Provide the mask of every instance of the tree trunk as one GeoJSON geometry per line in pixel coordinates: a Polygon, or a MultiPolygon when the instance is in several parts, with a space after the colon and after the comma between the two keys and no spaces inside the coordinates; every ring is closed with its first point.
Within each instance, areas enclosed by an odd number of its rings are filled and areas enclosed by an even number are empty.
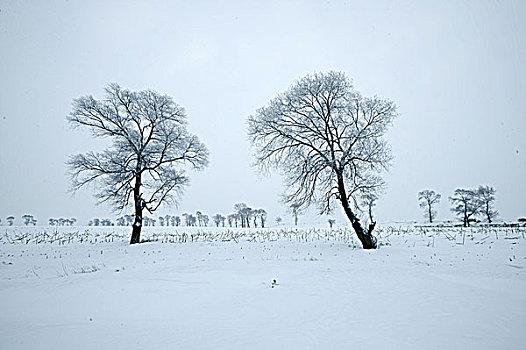
{"type": "Polygon", "coordinates": [[[142,226],[143,218],[142,211],[143,213],[143,202],[140,191],[141,185],[141,175],[139,172],[136,176],[134,190],[134,197],[135,217],[134,222],[132,228],[132,234],[130,244],[140,243],[140,238],[142,226]]]}
{"type": "Polygon", "coordinates": [[[432,223],[432,208],[430,204],[429,203],[428,208],[429,222],[432,223]]]}
{"type": "Polygon", "coordinates": [[[371,234],[375,227],[376,222],[372,222],[369,226],[368,230],[366,232],[362,227],[358,217],[353,213],[351,209],[348,201],[346,192],[343,180],[343,176],[340,172],[338,175],[337,173],[338,183],[338,190],[342,206],[346,215],[350,221],[354,230],[358,237],[364,249],[377,249],[377,242],[376,238],[371,234]]]}

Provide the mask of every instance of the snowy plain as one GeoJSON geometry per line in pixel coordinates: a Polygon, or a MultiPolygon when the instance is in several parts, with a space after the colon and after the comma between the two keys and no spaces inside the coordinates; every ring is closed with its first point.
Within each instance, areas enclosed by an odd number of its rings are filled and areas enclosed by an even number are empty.
{"type": "Polygon", "coordinates": [[[350,229],[253,229],[144,227],[143,236],[148,242],[132,246],[128,244],[130,227],[1,227],[0,236],[0,349],[425,349],[526,349],[526,228],[481,228],[469,229],[445,228],[379,227],[377,233],[381,247],[373,251],[362,250],[350,229]]]}

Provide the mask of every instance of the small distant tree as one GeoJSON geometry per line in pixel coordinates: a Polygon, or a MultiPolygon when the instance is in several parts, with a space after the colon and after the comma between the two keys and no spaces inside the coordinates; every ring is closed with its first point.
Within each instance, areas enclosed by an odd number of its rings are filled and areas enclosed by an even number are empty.
{"type": "Polygon", "coordinates": [[[329,219],[328,220],[328,224],[329,222],[330,229],[332,229],[334,224],[335,224],[336,220],[331,218],[329,219]]]}
{"type": "Polygon", "coordinates": [[[126,219],[123,217],[118,217],[116,221],[118,226],[125,226],[126,224],[126,219]]]}
{"type": "Polygon", "coordinates": [[[238,215],[237,213],[234,213],[227,215],[227,220],[229,227],[233,227],[234,224],[236,228],[237,227],[238,221],[238,215]]]}
{"type": "Polygon", "coordinates": [[[282,218],[278,216],[279,217],[276,217],[275,221],[278,226],[282,223],[282,218]]]}
{"type": "Polygon", "coordinates": [[[144,216],[143,221],[143,225],[146,226],[153,226],[152,223],[152,219],[146,216],[144,216]]]}
{"type": "Polygon", "coordinates": [[[194,215],[190,214],[189,217],[190,226],[195,226],[193,227],[197,226],[197,219],[194,215]]]}
{"type": "Polygon", "coordinates": [[[196,224],[197,220],[195,216],[191,214],[187,213],[183,213],[185,214],[182,214],[185,219],[185,225],[189,227],[197,225],[196,224]]]}
{"type": "Polygon", "coordinates": [[[99,218],[95,218],[91,221],[93,222],[93,226],[99,226],[101,221],[100,220],[99,218]]]}
{"type": "Polygon", "coordinates": [[[209,223],[209,216],[205,214],[203,214],[202,218],[203,226],[207,227],[209,223]]]}
{"type": "Polygon", "coordinates": [[[481,204],[481,213],[490,224],[498,215],[498,211],[494,209],[495,194],[496,192],[494,188],[486,185],[487,186],[479,186],[477,190],[477,196],[481,204]]]}
{"type": "Polygon", "coordinates": [[[369,191],[367,191],[361,195],[361,201],[362,207],[365,207],[367,211],[369,219],[369,223],[372,223],[376,221],[373,218],[373,209],[376,205],[376,201],[378,200],[378,194],[375,192],[369,191]]]}
{"type": "Polygon", "coordinates": [[[203,215],[201,211],[197,211],[196,213],[197,223],[198,221],[198,226],[202,226],[203,220],[203,215]]]}
{"type": "Polygon", "coordinates": [[[181,220],[179,216],[176,216],[174,217],[175,221],[175,226],[180,226],[181,220]]]}
{"type": "Polygon", "coordinates": [[[12,226],[14,225],[15,217],[13,216],[8,216],[6,219],[6,220],[8,224],[8,226],[12,226]]]}
{"type": "Polygon", "coordinates": [[[126,226],[131,226],[133,224],[134,220],[134,216],[132,215],[124,215],[124,217],[126,221],[126,226]]]}
{"type": "Polygon", "coordinates": [[[33,216],[29,214],[26,214],[22,216],[22,218],[24,225],[28,226],[32,221],[33,220],[33,216]]]}
{"type": "Polygon", "coordinates": [[[181,215],[183,216],[185,220],[185,224],[186,226],[190,226],[190,221],[189,216],[192,214],[184,213],[181,215]]]}
{"type": "Polygon", "coordinates": [[[219,214],[215,214],[212,218],[217,227],[219,227],[219,226],[222,222],[224,227],[224,225],[225,217],[223,215],[219,214]]]}
{"type": "Polygon", "coordinates": [[[267,214],[266,210],[262,209],[257,209],[255,210],[254,211],[254,219],[258,218],[260,219],[261,227],[264,229],[267,216],[267,214]]]}
{"type": "Polygon", "coordinates": [[[294,223],[296,227],[298,223],[298,217],[302,212],[301,206],[299,204],[295,203],[294,203],[290,205],[290,210],[294,219],[294,223]]]}
{"type": "Polygon", "coordinates": [[[437,193],[433,190],[426,190],[419,191],[418,196],[419,204],[420,208],[425,209],[425,215],[428,219],[431,224],[437,215],[436,207],[440,202],[441,198],[441,194],[437,193]]]}
{"type": "Polygon", "coordinates": [[[165,219],[163,218],[165,217],[160,217],[158,218],[159,220],[160,226],[164,226],[165,219]]]}
{"type": "MultiPolygon", "coordinates": [[[[244,203],[238,203],[234,205],[234,210],[236,210],[239,218],[241,222],[241,226],[244,228],[245,227],[250,227],[250,220],[253,214],[253,210],[244,203]]],[[[237,226],[237,220],[236,222],[236,228],[237,226]]]]}
{"type": "Polygon", "coordinates": [[[479,212],[482,206],[482,203],[477,195],[477,191],[470,189],[455,189],[453,196],[449,197],[449,199],[453,206],[450,210],[454,213],[460,218],[462,219],[464,227],[469,227],[470,223],[479,212]]]}
{"type": "Polygon", "coordinates": [[[109,84],[106,89],[105,99],[97,100],[90,96],[81,97],[73,101],[73,109],[66,119],[75,127],[87,127],[95,137],[107,138],[113,141],[112,146],[100,153],[91,152],[72,156],[68,162],[73,192],[90,183],[97,183],[99,191],[95,195],[100,202],[110,202],[116,210],[121,212],[133,204],[134,214],[130,244],[139,243],[143,220],[143,211],[154,212],[164,203],[175,202],[190,181],[183,168],[201,170],[208,164],[208,152],[204,144],[187,130],[186,114],[183,108],[175,103],[171,97],[149,90],[135,92],[122,88],[116,84],[109,84]]]}
{"type": "Polygon", "coordinates": [[[52,226],[57,226],[58,222],[58,220],[53,218],[50,218],[49,221],[49,225],[52,226]]]}

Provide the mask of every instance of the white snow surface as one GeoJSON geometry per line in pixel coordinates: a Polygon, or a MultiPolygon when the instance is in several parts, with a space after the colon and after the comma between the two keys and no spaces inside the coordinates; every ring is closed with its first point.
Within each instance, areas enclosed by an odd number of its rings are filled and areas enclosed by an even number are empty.
{"type": "Polygon", "coordinates": [[[350,230],[295,229],[155,228],[144,227],[142,236],[151,242],[128,245],[131,228],[27,227],[3,227],[0,236],[0,349],[372,349],[526,349],[526,246],[525,229],[451,229],[378,227],[380,249],[363,251],[350,230]]]}

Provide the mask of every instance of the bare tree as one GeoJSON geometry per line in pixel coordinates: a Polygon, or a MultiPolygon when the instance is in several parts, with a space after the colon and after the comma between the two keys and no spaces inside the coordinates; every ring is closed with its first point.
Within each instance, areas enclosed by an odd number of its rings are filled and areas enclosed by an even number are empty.
{"type": "Polygon", "coordinates": [[[296,227],[298,223],[298,216],[302,214],[303,212],[303,211],[300,204],[296,203],[292,203],[290,206],[290,212],[291,212],[294,219],[294,223],[296,227]]]}
{"type": "Polygon", "coordinates": [[[202,219],[203,226],[207,227],[209,222],[209,216],[205,214],[203,214],[202,219]]]}
{"type": "Polygon", "coordinates": [[[470,223],[479,212],[482,206],[482,204],[477,195],[477,193],[475,190],[467,189],[456,189],[453,196],[449,197],[449,199],[453,206],[450,210],[462,219],[464,227],[469,227],[470,223]]]}
{"type": "Polygon", "coordinates": [[[363,228],[355,212],[359,209],[357,200],[364,191],[371,191],[382,186],[381,172],[387,169],[391,159],[390,150],[383,136],[397,114],[395,105],[392,101],[375,97],[364,97],[354,89],[352,83],[343,73],[336,72],[310,74],[298,81],[248,118],[248,134],[254,148],[257,162],[263,170],[274,168],[281,169],[285,177],[286,188],[283,200],[290,205],[295,203],[300,209],[317,203],[322,213],[329,213],[335,200],[339,201],[346,215],[365,249],[376,248],[376,239],[372,234],[376,222],[372,222],[367,230],[363,228]]]}
{"type": "Polygon", "coordinates": [[[219,227],[219,224],[222,223],[223,223],[223,227],[224,225],[225,217],[222,215],[218,213],[219,214],[215,214],[212,218],[217,227],[219,227]]]}
{"type": "Polygon", "coordinates": [[[441,198],[441,194],[437,193],[433,190],[423,190],[418,193],[419,207],[425,209],[425,215],[428,219],[431,224],[436,217],[437,215],[436,207],[440,202],[441,198]]]}
{"type": "MultiPolygon", "coordinates": [[[[265,209],[258,209],[254,210],[254,219],[258,218],[260,219],[261,227],[264,228],[265,228],[265,224],[267,216],[267,213],[265,209]]],[[[255,226],[257,227],[256,223],[255,226]]]]}
{"type": "Polygon", "coordinates": [[[28,226],[29,224],[36,225],[36,220],[35,220],[33,215],[29,214],[26,214],[22,216],[22,217],[24,224],[24,225],[28,226]]]}
{"type": "MultiPolygon", "coordinates": [[[[241,221],[241,225],[243,228],[246,227],[250,227],[250,220],[253,214],[253,210],[244,203],[238,203],[234,205],[234,209],[237,213],[239,218],[241,221]]],[[[236,228],[237,226],[237,219],[236,221],[236,228]]]]}
{"type": "Polygon", "coordinates": [[[139,243],[144,209],[151,213],[167,202],[176,202],[176,195],[180,195],[190,180],[181,166],[201,170],[207,165],[208,151],[195,135],[190,134],[187,130],[186,114],[183,108],[175,103],[171,97],[148,90],[136,92],[124,89],[116,84],[109,84],[106,89],[106,98],[98,101],[91,96],[81,97],[73,101],[73,109],[66,119],[75,127],[87,127],[95,137],[110,138],[113,142],[109,148],[100,153],[91,152],[72,156],[68,162],[72,183],[72,190],[75,191],[89,183],[96,182],[100,190],[95,195],[100,202],[110,202],[116,210],[122,211],[129,206],[132,199],[134,208],[134,220],[130,244],[139,243]]]}
{"type": "Polygon", "coordinates": [[[236,228],[238,227],[238,223],[240,219],[240,215],[237,213],[233,213],[229,215],[228,214],[227,219],[229,227],[233,227],[234,224],[236,228]]]}
{"type": "Polygon", "coordinates": [[[329,218],[328,221],[330,228],[331,229],[332,229],[334,224],[335,224],[336,220],[331,218],[329,218]]]}
{"type": "Polygon", "coordinates": [[[496,192],[494,188],[486,185],[487,186],[479,186],[477,190],[477,195],[482,206],[481,210],[481,214],[485,216],[489,224],[493,222],[492,221],[498,216],[498,211],[494,209],[495,194],[496,192]]]}

